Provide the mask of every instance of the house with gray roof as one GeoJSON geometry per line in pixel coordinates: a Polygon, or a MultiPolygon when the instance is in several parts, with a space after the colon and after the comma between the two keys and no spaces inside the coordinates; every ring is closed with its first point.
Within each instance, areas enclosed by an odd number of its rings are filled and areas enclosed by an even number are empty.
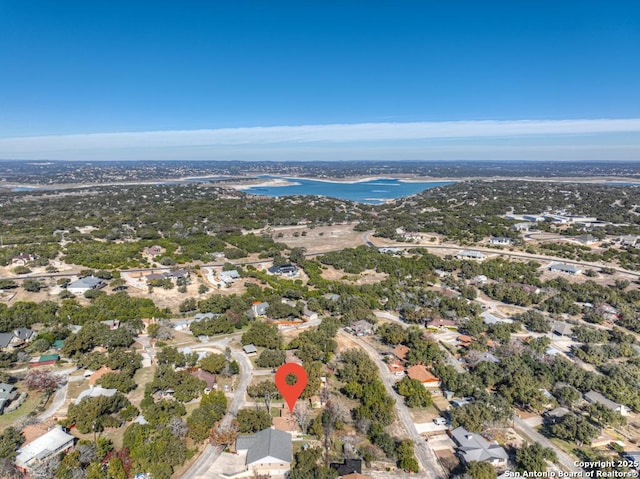
{"type": "Polygon", "coordinates": [[[254,317],[259,317],[266,316],[269,305],[269,303],[267,302],[257,302],[253,304],[252,305],[252,313],[254,317]]]}
{"type": "Polygon", "coordinates": [[[14,337],[13,333],[8,332],[10,333],[0,333],[0,349],[5,349],[9,347],[14,337]]]}
{"type": "Polygon", "coordinates": [[[479,434],[469,432],[463,427],[459,427],[451,431],[452,438],[458,446],[457,453],[463,462],[467,464],[473,461],[483,462],[487,462],[491,464],[495,467],[503,467],[507,465],[508,455],[504,448],[494,442],[492,444],[479,434]]]}
{"type": "Polygon", "coordinates": [[[15,386],[4,383],[0,383],[0,414],[2,414],[7,406],[18,397],[18,393],[15,386]]]}
{"type": "Polygon", "coordinates": [[[485,254],[479,251],[469,250],[463,250],[458,252],[455,256],[456,259],[463,259],[482,260],[486,258],[485,254]]]}
{"type": "Polygon", "coordinates": [[[550,272],[559,272],[574,275],[581,273],[582,269],[575,265],[571,264],[557,262],[555,263],[551,263],[548,268],[550,272]]]}
{"type": "Polygon", "coordinates": [[[624,405],[615,402],[607,398],[600,393],[592,390],[585,394],[584,395],[584,399],[588,402],[594,404],[599,404],[603,406],[612,411],[620,413],[623,417],[629,414],[628,408],[624,405]]]}
{"type": "Polygon", "coordinates": [[[104,397],[113,397],[117,393],[117,389],[107,389],[100,386],[96,386],[91,388],[80,393],[78,397],[73,404],[77,405],[81,403],[83,399],[87,398],[104,397]]]}
{"type": "Polygon", "coordinates": [[[94,289],[99,289],[105,287],[106,283],[100,278],[92,276],[86,276],[70,283],[67,286],[67,291],[74,294],[83,294],[88,291],[94,289]]]}
{"type": "Polygon", "coordinates": [[[273,476],[284,476],[289,472],[292,460],[292,438],[291,434],[270,427],[250,436],[240,436],[236,442],[236,451],[241,455],[245,455],[245,469],[255,474],[269,474],[273,476]]]}
{"type": "Polygon", "coordinates": [[[557,321],[552,324],[552,332],[557,335],[570,337],[572,334],[572,326],[569,324],[564,322],[558,321],[557,321]]]}

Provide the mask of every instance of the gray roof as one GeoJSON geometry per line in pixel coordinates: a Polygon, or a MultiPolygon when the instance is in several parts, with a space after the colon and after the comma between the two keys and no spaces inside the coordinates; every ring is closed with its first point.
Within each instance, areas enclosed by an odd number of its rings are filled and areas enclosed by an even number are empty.
{"type": "Polygon", "coordinates": [[[74,403],[76,405],[80,404],[81,401],[86,398],[93,398],[103,396],[108,397],[112,397],[117,393],[117,389],[107,389],[97,386],[84,391],[78,396],[78,397],[74,403]]]}
{"type": "Polygon", "coordinates": [[[243,346],[243,351],[248,354],[255,353],[257,352],[257,349],[255,345],[251,344],[243,346]]]}
{"type": "Polygon", "coordinates": [[[75,437],[58,428],[54,428],[38,438],[19,449],[16,459],[16,464],[23,467],[29,465],[29,463],[35,459],[44,459],[54,455],[56,451],[71,442],[75,441],[75,437]]]}
{"type": "Polygon", "coordinates": [[[547,416],[555,418],[560,418],[570,413],[570,410],[566,408],[563,407],[559,407],[545,413],[547,416]]]}
{"type": "Polygon", "coordinates": [[[478,461],[489,461],[498,460],[505,461],[509,458],[506,452],[500,445],[490,443],[479,434],[471,433],[461,426],[450,432],[454,440],[458,445],[458,451],[463,458],[465,462],[478,461]]]}
{"type": "Polygon", "coordinates": [[[572,333],[572,327],[570,324],[563,322],[557,321],[553,323],[552,327],[552,331],[557,334],[561,335],[570,336],[572,333]]]}
{"type": "Polygon", "coordinates": [[[230,270],[226,271],[222,271],[220,274],[221,279],[222,278],[227,277],[227,278],[236,279],[240,278],[240,273],[236,270],[230,270]]]}
{"type": "Polygon", "coordinates": [[[553,270],[557,271],[570,273],[572,274],[576,274],[580,272],[581,270],[579,267],[571,264],[563,263],[553,263],[549,265],[549,270],[553,270]]]}
{"type": "Polygon", "coordinates": [[[0,333],[0,348],[6,348],[14,337],[13,333],[0,333]]]}
{"type": "Polygon", "coordinates": [[[70,283],[67,285],[67,289],[82,289],[86,288],[89,289],[93,289],[97,287],[104,282],[102,279],[92,276],[87,276],[70,283]]]}
{"type": "Polygon", "coordinates": [[[292,438],[291,434],[275,429],[268,428],[250,436],[242,436],[237,439],[236,450],[247,450],[247,457],[246,464],[249,465],[260,461],[265,458],[272,457],[288,463],[292,462],[292,438]]]}
{"type": "Polygon", "coordinates": [[[15,330],[14,331],[14,335],[18,338],[22,340],[27,340],[31,338],[35,332],[31,329],[22,327],[15,330]]]}
{"type": "Polygon", "coordinates": [[[484,258],[487,256],[483,253],[478,251],[468,250],[461,250],[463,251],[459,251],[456,255],[456,257],[461,257],[480,258],[484,258]]]}
{"type": "Polygon", "coordinates": [[[600,393],[592,390],[584,395],[585,400],[591,403],[595,403],[600,404],[604,406],[613,411],[615,411],[621,407],[621,405],[607,398],[600,393]]]}

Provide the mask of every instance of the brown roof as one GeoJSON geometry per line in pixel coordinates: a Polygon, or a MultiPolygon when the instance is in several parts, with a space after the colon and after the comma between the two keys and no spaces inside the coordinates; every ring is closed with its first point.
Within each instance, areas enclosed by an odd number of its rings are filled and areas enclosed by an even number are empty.
{"type": "Polygon", "coordinates": [[[459,335],[456,340],[462,343],[470,343],[474,341],[474,338],[470,336],[466,335],[459,335]]]}
{"type": "Polygon", "coordinates": [[[438,318],[433,320],[426,324],[429,326],[446,327],[448,326],[451,327],[456,327],[459,325],[456,321],[449,319],[438,318]]]}
{"type": "Polygon", "coordinates": [[[395,373],[396,372],[404,371],[404,365],[398,360],[397,359],[390,361],[388,364],[388,368],[391,372],[395,373]]]}
{"type": "Polygon", "coordinates": [[[103,365],[102,367],[101,367],[89,377],[89,384],[92,386],[96,384],[97,380],[101,378],[103,376],[108,373],[114,372],[114,370],[113,370],[108,367],[103,365]]]}
{"type": "Polygon", "coordinates": [[[207,386],[211,390],[216,383],[216,375],[208,372],[201,369],[196,370],[198,371],[192,371],[190,374],[193,376],[206,382],[207,386]]]}
{"type": "Polygon", "coordinates": [[[407,355],[410,350],[411,349],[406,346],[402,345],[399,345],[394,348],[392,352],[397,358],[401,360],[405,360],[407,355]]]}
{"type": "Polygon", "coordinates": [[[352,473],[341,477],[343,478],[341,479],[372,479],[371,476],[369,476],[357,473],[352,473]]]}
{"type": "Polygon", "coordinates": [[[424,365],[414,365],[407,369],[408,376],[412,379],[418,380],[422,383],[435,383],[440,381],[437,377],[432,374],[424,365]]]}

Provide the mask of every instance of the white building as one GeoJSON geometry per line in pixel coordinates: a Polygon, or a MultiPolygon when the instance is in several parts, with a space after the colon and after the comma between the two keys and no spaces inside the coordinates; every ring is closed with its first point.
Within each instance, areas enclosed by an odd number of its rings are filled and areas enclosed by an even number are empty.
{"type": "Polygon", "coordinates": [[[76,438],[59,428],[54,428],[38,438],[20,448],[15,461],[16,467],[24,473],[28,473],[41,463],[61,453],[69,451],[73,446],[76,438]]]}

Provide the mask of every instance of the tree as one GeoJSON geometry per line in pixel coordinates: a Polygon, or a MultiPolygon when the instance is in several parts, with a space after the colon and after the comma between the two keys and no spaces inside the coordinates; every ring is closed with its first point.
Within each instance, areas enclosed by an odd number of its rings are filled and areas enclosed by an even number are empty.
{"type": "Polygon", "coordinates": [[[295,454],[295,458],[293,466],[289,475],[290,479],[337,479],[338,473],[333,469],[319,463],[322,458],[322,450],[318,448],[310,448],[303,450],[301,450],[295,454]]]}
{"type": "Polygon", "coordinates": [[[117,457],[110,460],[107,469],[106,473],[108,479],[127,479],[127,474],[124,468],[123,461],[117,457]]]}
{"type": "Polygon", "coordinates": [[[312,416],[311,412],[306,402],[298,401],[293,410],[292,414],[301,430],[303,434],[306,434],[309,426],[309,422],[312,416]]]}
{"type": "Polygon", "coordinates": [[[551,436],[570,441],[576,442],[578,445],[591,442],[591,440],[597,436],[599,431],[589,423],[587,419],[581,416],[571,413],[559,419],[556,423],[549,426],[548,431],[551,436]]]}
{"type": "Polygon", "coordinates": [[[252,344],[272,349],[279,349],[281,342],[281,337],[277,327],[274,325],[269,325],[261,321],[255,321],[243,335],[241,339],[242,345],[252,344]]]}
{"type": "Polygon", "coordinates": [[[405,376],[401,381],[396,384],[396,389],[399,394],[404,397],[407,405],[412,408],[419,407],[426,407],[432,404],[431,394],[429,392],[419,381],[405,376]]]}
{"type": "Polygon", "coordinates": [[[527,444],[526,443],[516,451],[516,465],[519,472],[529,471],[534,472],[545,472],[547,468],[546,460],[557,462],[557,457],[555,453],[552,449],[543,447],[539,443],[527,444]]]}
{"type": "Polygon", "coordinates": [[[206,356],[200,360],[200,368],[204,370],[213,374],[218,374],[224,369],[227,364],[227,360],[224,354],[217,354],[211,353],[206,356]]]}
{"type": "Polygon", "coordinates": [[[188,436],[196,442],[204,441],[210,435],[213,425],[224,416],[227,406],[227,400],[223,391],[212,391],[202,396],[199,407],[193,411],[187,420],[187,424],[189,428],[188,436]]]}
{"type": "Polygon", "coordinates": [[[496,475],[496,471],[492,465],[486,462],[472,461],[465,466],[465,472],[473,479],[495,479],[496,475]]]}
{"type": "Polygon", "coordinates": [[[238,423],[238,431],[242,433],[254,433],[270,427],[272,420],[270,413],[268,411],[261,409],[239,409],[236,419],[238,423]]]}
{"type": "Polygon", "coordinates": [[[265,349],[259,356],[256,361],[256,365],[260,367],[267,368],[274,368],[284,364],[286,357],[286,352],[279,350],[265,349]]]}
{"type": "Polygon", "coordinates": [[[24,380],[24,384],[28,389],[41,391],[48,396],[52,394],[57,389],[61,382],[62,378],[50,371],[35,369],[28,372],[24,380]]]}
{"type": "Polygon", "coordinates": [[[21,432],[12,426],[11,426],[6,429],[3,432],[0,436],[0,459],[8,459],[12,461],[14,460],[17,454],[17,449],[24,443],[25,439],[21,432]]]}
{"type": "Polygon", "coordinates": [[[408,439],[406,439],[399,442],[396,448],[397,464],[400,469],[411,472],[419,472],[419,465],[417,460],[414,454],[414,445],[412,441],[408,439]]]}

